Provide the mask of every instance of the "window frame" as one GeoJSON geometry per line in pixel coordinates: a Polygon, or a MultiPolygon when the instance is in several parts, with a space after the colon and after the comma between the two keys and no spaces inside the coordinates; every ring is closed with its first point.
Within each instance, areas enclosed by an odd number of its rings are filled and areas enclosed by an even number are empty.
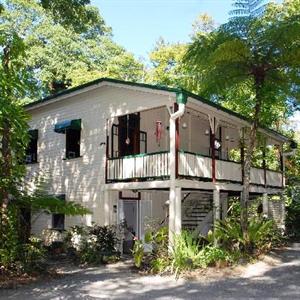
{"type": "MultiPolygon", "coordinates": [[[[65,229],[65,214],[57,213],[52,213],[52,216],[51,229],[60,231],[64,231],[65,229]],[[62,218],[62,226],[54,226],[55,224],[55,218],[62,218]]],[[[65,193],[60,195],[56,195],[54,196],[62,201],[66,201],[65,193]]]]}
{"type": "Polygon", "coordinates": [[[38,163],[38,130],[36,129],[32,130],[29,130],[29,140],[25,153],[25,164],[33,164],[38,163]],[[30,157],[30,160],[26,158],[30,157]],[[33,149],[35,151],[30,151],[33,149]]]}
{"type": "Polygon", "coordinates": [[[81,157],[81,129],[75,129],[67,128],[65,132],[65,159],[74,159],[80,157],[81,157]],[[70,137],[72,131],[74,135],[75,131],[78,135],[76,138],[76,141],[72,142],[70,141],[70,137]],[[75,154],[72,157],[70,154],[71,152],[75,154]],[[79,144],[76,146],[74,145],[77,143],[79,144]],[[79,147],[77,148],[79,149],[75,149],[75,147],[79,147]],[[71,150],[70,148],[71,146],[71,150]]]}

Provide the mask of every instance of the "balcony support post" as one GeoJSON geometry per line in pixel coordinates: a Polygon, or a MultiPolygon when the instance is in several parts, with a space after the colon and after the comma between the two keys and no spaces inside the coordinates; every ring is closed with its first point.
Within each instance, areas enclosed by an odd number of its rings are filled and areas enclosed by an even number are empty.
{"type": "Polygon", "coordinates": [[[105,190],[101,193],[103,193],[104,203],[104,225],[106,226],[110,225],[110,211],[111,213],[110,206],[110,202],[109,191],[107,190],[105,190]]]}
{"type": "Polygon", "coordinates": [[[263,215],[268,217],[269,210],[268,205],[268,195],[267,193],[263,193],[262,201],[263,209],[263,215]]]}
{"type": "Polygon", "coordinates": [[[244,184],[244,169],[245,153],[245,147],[244,132],[244,128],[240,128],[239,132],[240,134],[240,143],[241,145],[240,150],[241,166],[242,180],[242,184],[244,184]]]}
{"type": "Polygon", "coordinates": [[[215,183],[216,181],[216,168],[215,149],[215,136],[218,128],[219,120],[212,116],[208,115],[209,119],[210,127],[210,146],[211,150],[212,166],[212,182],[215,183]]]}
{"type": "Polygon", "coordinates": [[[223,199],[222,204],[222,220],[225,220],[227,218],[228,204],[228,195],[225,195],[227,196],[223,199]]]}
{"type": "Polygon", "coordinates": [[[265,140],[262,150],[262,167],[264,171],[264,186],[266,189],[267,185],[267,171],[266,156],[266,142],[265,140]]]}
{"type": "MultiPolygon", "coordinates": [[[[177,166],[176,159],[177,158],[176,151],[177,139],[176,126],[177,128],[176,123],[177,119],[170,118],[170,124],[169,128],[170,138],[170,158],[169,162],[170,172],[170,179],[169,202],[169,246],[170,248],[174,244],[175,222],[176,208],[175,210],[176,194],[176,168],[177,170],[176,164],[177,166]]],[[[177,107],[177,105],[174,105],[174,111],[177,107]]]]}
{"type": "MultiPolygon", "coordinates": [[[[220,220],[220,191],[218,187],[216,185],[215,188],[213,191],[213,223],[215,227],[216,223],[217,222],[220,220]]],[[[216,240],[215,242],[215,246],[217,244],[216,240]]]]}
{"type": "Polygon", "coordinates": [[[282,188],[286,187],[285,186],[285,160],[284,151],[283,144],[282,144],[279,149],[280,153],[280,168],[282,175],[282,188]]]}
{"type": "Polygon", "coordinates": [[[176,179],[178,176],[178,158],[179,136],[179,118],[184,114],[185,108],[185,103],[178,102],[174,104],[174,112],[170,114],[170,124],[169,128],[170,140],[170,157],[169,161],[170,175],[169,205],[169,250],[174,244],[174,234],[181,232],[181,188],[176,186],[176,179]]]}
{"type": "Polygon", "coordinates": [[[174,230],[175,234],[179,234],[181,231],[182,222],[181,215],[181,187],[176,187],[175,190],[175,208],[174,225],[174,230]]]}

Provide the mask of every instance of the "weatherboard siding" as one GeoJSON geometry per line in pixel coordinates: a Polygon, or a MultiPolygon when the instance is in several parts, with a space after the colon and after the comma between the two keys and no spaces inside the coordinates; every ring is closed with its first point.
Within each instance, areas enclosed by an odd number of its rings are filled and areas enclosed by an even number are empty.
{"type": "MultiPolygon", "coordinates": [[[[92,221],[100,224],[104,224],[104,203],[101,188],[105,180],[105,146],[99,144],[106,142],[106,119],[111,117],[148,109],[171,103],[169,97],[157,94],[107,86],[65,99],[59,102],[51,103],[36,109],[30,110],[31,119],[30,128],[39,130],[38,149],[38,163],[28,166],[27,182],[34,189],[36,177],[44,180],[47,191],[52,194],[65,194],[67,200],[81,203],[87,207],[93,212],[92,216],[66,218],[66,227],[82,222],[89,225],[92,221]],[[68,160],[64,160],[65,154],[65,134],[54,133],[54,127],[57,122],[71,119],[82,119],[82,124],[80,152],[81,157],[68,160]]],[[[51,228],[51,217],[43,215],[32,224],[32,231],[38,234],[42,228],[51,228]]]]}

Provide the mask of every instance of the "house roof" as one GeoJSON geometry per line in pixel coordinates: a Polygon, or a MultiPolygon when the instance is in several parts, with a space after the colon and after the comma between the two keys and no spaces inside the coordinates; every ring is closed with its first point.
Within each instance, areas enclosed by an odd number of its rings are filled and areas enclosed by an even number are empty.
{"type": "MultiPolygon", "coordinates": [[[[62,91],[53,95],[43,98],[28,104],[24,105],[24,107],[29,109],[34,107],[38,105],[55,99],[65,95],[71,94],[75,92],[82,91],[86,88],[106,82],[114,84],[118,84],[149,89],[169,92],[174,93],[183,93],[187,95],[187,97],[191,97],[218,110],[220,110],[238,118],[247,122],[250,124],[251,120],[240,114],[226,108],[218,104],[208,100],[198,95],[188,91],[181,88],[175,88],[162,85],[156,85],[127,81],[109,78],[99,78],[99,79],[68,89],[62,91]]],[[[286,141],[290,141],[290,138],[289,138],[274,130],[260,125],[260,128],[268,132],[269,134],[274,135],[280,139],[286,141]]]]}

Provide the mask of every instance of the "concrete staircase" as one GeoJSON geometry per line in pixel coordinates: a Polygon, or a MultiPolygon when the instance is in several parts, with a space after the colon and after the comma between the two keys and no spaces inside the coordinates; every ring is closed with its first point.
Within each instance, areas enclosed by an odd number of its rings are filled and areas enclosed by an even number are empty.
{"type": "Polygon", "coordinates": [[[212,225],[213,196],[211,192],[191,192],[185,198],[182,204],[182,228],[187,230],[194,231],[196,230],[205,235],[208,232],[212,225]],[[204,232],[201,230],[205,228],[204,232]]]}

